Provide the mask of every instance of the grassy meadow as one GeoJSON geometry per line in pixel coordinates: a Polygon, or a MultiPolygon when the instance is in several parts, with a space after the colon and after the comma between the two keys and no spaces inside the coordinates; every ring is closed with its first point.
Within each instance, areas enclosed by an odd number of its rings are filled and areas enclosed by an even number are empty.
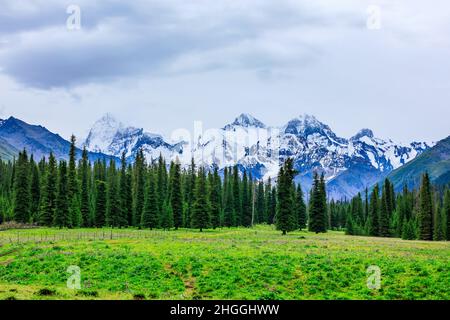
{"type": "Polygon", "coordinates": [[[201,233],[196,230],[161,231],[137,230],[84,229],[72,230],[46,229],[12,230],[0,231],[0,299],[231,299],[450,299],[450,244],[445,242],[405,241],[399,239],[347,236],[340,232],[330,232],[318,235],[307,232],[294,232],[284,236],[270,226],[258,226],[251,229],[242,228],[207,230],[201,233]],[[369,289],[366,284],[367,276],[366,270],[371,264],[381,268],[381,289],[369,289]],[[67,272],[68,266],[79,266],[81,273],[81,289],[69,289],[66,283],[71,274],[67,272]]]}

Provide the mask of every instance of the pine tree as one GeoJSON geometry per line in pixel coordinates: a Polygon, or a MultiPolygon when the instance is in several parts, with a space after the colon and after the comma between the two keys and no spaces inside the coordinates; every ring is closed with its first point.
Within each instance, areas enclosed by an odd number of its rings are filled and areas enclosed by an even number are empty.
{"type": "Polygon", "coordinates": [[[60,161],[59,168],[58,187],[56,201],[56,205],[54,219],[54,225],[61,228],[64,227],[72,227],[72,218],[70,215],[70,206],[68,194],[68,180],[67,165],[66,161],[60,161]]]}
{"type": "Polygon", "coordinates": [[[447,189],[445,193],[444,199],[443,210],[443,214],[446,219],[445,229],[446,231],[446,238],[449,242],[450,240],[450,189],[447,189]]]}
{"type": "Polygon", "coordinates": [[[387,237],[390,235],[389,228],[389,217],[391,214],[390,210],[392,209],[391,202],[390,184],[388,179],[386,179],[384,185],[384,187],[381,199],[381,207],[379,213],[379,219],[378,226],[379,228],[378,235],[382,237],[387,237]]]}
{"type": "Polygon", "coordinates": [[[34,223],[38,220],[41,191],[41,181],[40,174],[38,166],[35,162],[31,154],[29,166],[30,170],[30,195],[31,199],[30,204],[30,208],[31,218],[34,223]]]}
{"type": "Polygon", "coordinates": [[[72,135],[70,141],[71,143],[69,153],[68,173],[67,192],[70,210],[69,210],[72,215],[70,220],[71,222],[71,226],[77,226],[78,223],[80,223],[80,219],[79,214],[80,216],[79,191],[79,187],[77,178],[76,165],[76,139],[74,135],[72,135]]]}
{"type": "Polygon", "coordinates": [[[108,170],[107,185],[107,208],[106,212],[105,221],[106,226],[113,227],[117,227],[121,225],[121,218],[122,214],[120,208],[120,198],[118,192],[118,185],[117,174],[115,164],[115,160],[111,158],[108,170]]]}
{"type": "Polygon", "coordinates": [[[134,166],[134,178],[133,197],[134,195],[133,204],[133,209],[132,226],[138,226],[143,210],[145,199],[145,183],[146,177],[145,168],[145,157],[141,148],[137,153],[134,166]]]}
{"type": "Polygon", "coordinates": [[[42,198],[40,206],[39,224],[46,226],[52,226],[55,213],[56,206],[57,186],[57,178],[58,174],[56,160],[53,154],[54,153],[50,153],[49,158],[47,169],[45,173],[45,177],[43,180],[44,184],[42,198]]]}
{"type": "Polygon", "coordinates": [[[439,204],[439,199],[436,199],[435,203],[436,203],[434,210],[434,219],[433,228],[434,226],[433,235],[433,240],[437,241],[441,241],[445,240],[444,227],[444,210],[442,210],[439,204]]]}
{"type": "Polygon", "coordinates": [[[239,179],[239,174],[237,165],[236,164],[233,168],[232,175],[232,186],[233,202],[234,220],[233,222],[234,226],[238,226],[242,225],[242,203],[240,186],[239,179]]]}
{"type": "Polygon", "coordinates": [[[220,226],[221,201],[221,181],[218,172],[218,168],[214,166],[214,171],[211,177],[209,191],[210,189],[210,193],[211,215],[211,225],[213,229],[215,229],[220,226]]]}
{"type": "Polygon", "coordinates": [[[148,176],[148,180],[146,193],[145,202],[143,213],[141,219],[141,226],[144,228],[150,228],[151,230],[158,227],[159,212],[158,203],[156,184],[156,179],[152,171],[150,171],[148,176]]]}
{"type": "Polygon", "coordinates": [[[369,236],[378,236],[379,234],[379,189],[378,185],[376,185],[373,190],[371,196],[369,208],[369,212],[368,221],[369,228],[367,231],[369,236]]]}
{"type": "Polygon", "coordinates": [[[298,228],[301,230],[306,228],[307,217],[306,212],[306,205],[304,201],[304,197],[302,189],[300,184],[297,185],[296,196],[296,202],[298,221],[298,228]]]}
{"type": "Polygon", "coordinates": [[[101,227],[105,226],[105,220],[107,208],[107,186],[105,181],[100,180],[96,180],[95,183],[96,190],[95,213],[94,225],[97,227],[101,227]]]}
{"type": "MultiPolygon", "coordinates": [[[[166,163],[161,154],[160,155],[158,160],[157,173],[157,182],[158,202],[159,200],[158,207],[160,215],[162,215],[165,213],[164,206],[168,198],[167,196],[168,192],[168,182],[167,184],[168,177],[167,172],[166,163]]],[[[161,216],[160,219],[161,220],[164,218],[161,216]]]]}
{"type": "Polygon", "coordinates": [[[326,200],[325,185],[323,173],[320,179],[317,173],[315,173],[311,195],[310,205],[309,230],[315,232],[315,233],[326,232],[326,228],[327,224],[326,220],[326,213],[327,209],[326,200]]]}
{"type": "Polygon", "coordinates": [[[264,184],[261,180],[258,184],[256,195],[256,202],[255,206],[256,212],[255,216],[257,217],[257,223],[265,223],[267,220],[266,210],[265,206],[266,204],[265,199],[265,195],[264,184]]]}
{"type": "Polygon", "coordinates": [[[241,192],[241,197],[240,197],[242,205],[241,217],[240,222],[241,220],[241,225],[245,227],[250,227],[252,223],[252,199],[250,194],[251,186],[249,189],[249,182],[247,177],[247,173],[248,172],[244,171],[242,181],[242,187],[240,188],[241,192]]]}
{"type": "Polygon", "coordinates": [[[295,195],[293,187],[293,180],[296,173],[293,167],[293,160],[290,158],[288,158],[280,169],[278,177],[277,209],[276,214],[276,224],[277,230],[282,231],[283,236],[288,232],[295,230],[297,222],[297,218],[295,202],[295,195]]]}
{"type": "Polygon", "coordinates": [[[165,230],[169,230],[173,227],[174,223],[173,218],[173,210],[169,201],[166,201],[163,206],[163,212],[161,216],[161,227],[165,230]]]}
{"type": "Polygon", "coordinates": [[[198,228],[201,232],[210,225],[210,206],[207,195],[208,193],[207,187],[205,169],[200,167],[198,174],[195,191],[195,201],[193,205],[192,212],[191,222],[193,228],[198,228]]]}
{"type": "Polygon", "coordinates": [[[170,199],[171,208],[173,211],[173,224],[176,230],[183,225],[183,206],[182,185],[181,170],[181,166],[178,162],[173,164],[173,169],[171,170],[170,185],[171,186],[170,199]]]}
{"type": "Polygon", "coordinates": [[[191,226],[192,207],[195,200],[195,192],[194,194],[196,183],[196,168],[195,163],[193,158],[192,157],[188,172],[185,185],[185,192],[186,206],[184,217],[185,215],[184,223],[186,228],[191,226]]]}
{"type": "Polygon", "coordinates": [[[30,222],[30,202],[31,198],[30,191],[30,182],[29,167],[28,158],[25,148],[19,155],[17,163],[15,170],[14,185],[14,220],[17,222],[26,223],[30,222]]]}
{"type": "Polygon", "coordinates": [[[419,212],[418,216],[419,220],[419,240],[433,240],[433,217],[432,198],[430,182],[428,173],[425,173],[422,177],[422,181],[419,196],[419,212]]]}
{"type": "Polygon", "coordinates": [[[229,227],[234,226],[234,202],[232,190],[231,181],[229,173],[229,169],[225,168],[224,177],[224,226],[229,227]]]}
{"type": "Polygon", "coordinates": [[[80,200],[81,227],[87,227],[91,226],[90,207],[90,200],[89,177],[89,173],[90,167],[88,159],[88,154],[86,148],[84,148],[82,153],[82,157],[80,169],[80,179],[81,181],[80,200]]]}

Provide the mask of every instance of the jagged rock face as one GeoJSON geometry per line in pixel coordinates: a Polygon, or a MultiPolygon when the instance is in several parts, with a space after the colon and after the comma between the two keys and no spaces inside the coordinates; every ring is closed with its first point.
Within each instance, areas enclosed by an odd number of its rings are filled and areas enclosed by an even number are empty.
{"type": "Polygon", "coordinates": [[[161,135],[147,133],[142,129],[126,127],[110,115],[106,115],[94,125],[84,144],[90,150],[120,157],[124,151],[128,159],[132,160],[139,149],[143,149],[147,159],[156,159],[160,154],[167,159],[178,159],[185,166],[189,165],[193,157],[197,164],[209,167],[216,166],[220,169],[237,164],[242,171],[247,170],[257,179],[276,178],[280,164],[288,157],[294,158],[295,167],[299,173],[296,180],[303,183],[307,191],[310,186],[313,172],[317,171],[324,174],[330,189],[330,195],[334,198],[350,197],[369,186],[395,169],[405,164],[430,147],[427,143],[415,142],[408,145],[402,145],[376,138],[371,129],[363,129],[349,139],[338,137],[329,126],[321,122],[311,115],[303,115],[289,121],[285,126],[271,128],[249,114],[241,114],[231,123],[220,129],[212,130],[186,141],[174,143],[167,142],[161,135]]]}

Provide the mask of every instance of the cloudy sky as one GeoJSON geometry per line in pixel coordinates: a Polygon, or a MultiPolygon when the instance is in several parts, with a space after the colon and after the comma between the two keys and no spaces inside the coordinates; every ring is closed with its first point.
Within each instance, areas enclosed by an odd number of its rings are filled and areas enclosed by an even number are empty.
{"type": "Polygon", "coordinates": [[[364,127],[372,128],[377,136],[404,142],[415,140],[436,141],[449,135],[450,98],[450,3],[446,0],[335,0],[135,0],[131,1],[49,0],[0,0],[0,118],[14,116],[31,123],[40,124],[67,137],[72,133],[83,137],[96,119],[108,111],[129,124],[167,135],[177,128],[192,129],[194,120],[201,120],[207,128],[221,127],[243,112],[250,113],[269,125],[280,125],[305,112],[330,125],[339,136],[349,137],[364,127]],[[79,29],[77,16],[72,3],[80,9],[79,29]]]}

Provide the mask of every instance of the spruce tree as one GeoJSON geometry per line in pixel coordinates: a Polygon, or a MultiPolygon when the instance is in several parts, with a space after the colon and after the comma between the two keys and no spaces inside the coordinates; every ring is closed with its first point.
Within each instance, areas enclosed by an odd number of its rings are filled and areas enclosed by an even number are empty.
{"type": "Polygon", "coordinates": [[[306,212],[306,205],[304,201],[304,197],[302,189],[300,184],[297,185],[296,196],[296,203],[298,222],[298,228],[301,230],[306,228],[307,217],[306,212]]]}
{"type": "Polygon", "coordinates": [[[68,183],[67,189],[68,187],[67,194],[69,203],[71,218],[70,220],[72,225],[75,226],[80,223],[80,216],[79,218],[80,213],[79,194],[79,186],[77,178],[76,163],[76,139],[73,134],[70,139],[71,145],[70,143],[69,155],[67,185],[68,183]]]}
{"type": "Polygon", "coordinates": [[[210,225],[210,205],[208,201],[208,193],[206,179],[205,169],[201,167],[198,172],[195,191],[195,201],[193,205],[192,212],[191,223],[193,228],[198,228],[201,232],[210,225]]]}
{"type": "Polygon", "coordinates": [[[142,215],[145,199],[145,186],[146,176],[145,159],[142,148],[137,153],[134,166],[134,178],[133,195],[134,199],[133,200],[133,209],[132,226],[138,226],[142,215]]]}
{"type": "Polygon", "coordinates": [[[36,223],[39,219],[39,210],[41,191],[41,179],[39,170],[38,166],[35,162],[31,154],[29,166],[30,172],[30,195],[31,199],[30,204],[30,210],[31,220],[36,223]]]}
{"type": "Polygon", "coordinates": [[[264,182],[260,181],[258,184],[256,196],[255,212],[256,212],[255,216],[257,217],[257,223],[266,223],[267,219],[266,210],[265,205],[266,207],[265,197],[264,182]]]}
{"type": "Polygon", "coordinates": [[[445,193],[443,207],[443,214],[445,218],[446,223],[445,226],[446,234],[446,238],[449,242],[450,240],[450,189],[447,189],[445,193]]]}
{"type": "Polygon", "coordinates": [[[369,210],[368,222],[369,228],[367,231],[369,236],[378,236],[379,234],[379,190],[378,183],[374,188],[372,192],[370,201],[369,210]]]}
{"type": "Polygon", "coordinates": [[[70,215],[70,206],[68,194],[68,180],[67,165],[66,161],[60,161],[59,165],[58,186],[57,192],[55,212],[54,219],[54,225],[60,228],[65,227],[72,227],[72,218],[70,215]]]}
{"type": "Polygon", "coordinates": [[[432,196],[430,182],[428,173],[425,173],[422,177],[422,181],[420,190],[419,195],[419,210],[418,214],[419,228],[419,240],[433,240],[433,219],[432,196]]]}
{"type": "Polygon", "coordinates": [[[309,222],[308,227],[310,231],[317,233],[326,232],[327,223],[326,214],[327,208],[326,201],[325,184],[323,175],[319,178],[318,174],[315,172],[311,195],[309,217],[309,222]]]}
{"type": "Polygon", "coordinates": [[[234,225],[234,202],[232,189],[230,176],[229,173],[229,169],[225,168],[224,181],[224,226],[229,227],[235,226],[234,225]]]}
{"type": "Polygon", "coordinates": [[[56,208],[57,186],[57,182],[58,172],[56,160],[52,152],[51,154],[50,152],[48,164],[43,181],[44,184],[42,198],[40,206],[39,224],[46,226],[52,226],[56,208]]]}
{"type": "Polygon", "coordinates": [[[379,213],[379,220],[378,225],[379,229],[378,231],[378,235],[382,237],[387,237],[390,235],[389,228],[389,217],[391,213],[390,211],[391,209],[391,202],[390,195],[391,197],[390,189],[390,185],[389,180],[386,179],[385,182],[381,199],[381,205],[379,213]]]}
{"type": "Polygon", "coordinates": [[[88,154],[86,148],[84,148],[82,153],[82,157],[80,169],[80,179],[81,183],[80,188],[81,186],[80,195],[80,203],[81,225],[83,227],[87,227],[91,226],[90,203],[89,175],[90,167],[88,158],[88,154]]]}
{"type": "Polygon", "coordinates": [[[209,190],[210,190],[211,217],[211,225],[213,229],[215,229],[220,226],[221,203],[221,181],[218,172],[218,168],[214,166],[214,171],[211,177],[209,190]]]}
{"type": "Polygon", "coordinates": [[[278,177],[277,209],[276,214],[276,224],[277,230],[282,231],[283,236],[288,232],[295,230],[297,222],[297,218],[295,202],[295,195],[293,187],[293,180],[296,173],[293,167],[293,160],[290,158],[288,158],[280,169],[278,177]]]}
{"type": "Polygon", "coordinates": [[[239,179],[239,173],[237,165],[236,164],[233,168],[232,175],[232,180],[231,187],[232,185],[233,202],[234,220],[233,222],[235,226],[239,226],[242,225],[242,203],[240,186],[239,179]]]}
{"type": "Polygon", "coordinates": [[[108,170],[107,185],[107,208],[106,212],[105,221],[106,226],[113,227],[117,227],[121,225],[121,221],[122,215],[120,208],[120,198],[118,192],[118,185],[117,174],[115,164],[115,160],[111,158],[108,170]]]}
{"type": "Polygon", "coordinates": [[[441,241],[445,240],[444,227],[444,210],[442,210],[439,203],[439,199],[436,199],[434,209],[434,218],[433,229],[434,227],[433,234],[433,240],[437,241],[441,241]]]}
{"type": "Polygon", "coordinates": [[[30,223],[30,203],[31,199],[30,190],[30,183],[29,166],[27,153],[25,149],[21,152],[20,152],[15,170],[14,185],[14,221],[22,223],[30,223]]]}
{"type": "Polygon", "coordinates": [[[240,221],[242,226],[247,227],[251,226],[253,218],[252,215],[253,215],[252,208],[252,200],[250,194],[249,182],[247,177],[247,173],[248,172],[244,171],[242,181],[242,187],[240,188],[241,192],[241,197],[240,197],[242,205],[241,217],[240,221]]]}
{"type": "Polygon", "coordinates": [[[173,212],[173,224],[176,230],[183,225],[183,204],[182,185],[181,170],[181,166],[178,162],[173,164],[173,169],[171,170],[170,185],[171,192],[170,193],[170,202],[171,208],[173,212]]]}
{"type": "Polygon", "coordinates": [[[152,170],[149,171],[148,177],[147,188],[146,192],[144,209],[142,214],[141,221],[141,226],[144,228],[148,228],[152,230],[153,228],[157,228],[159,223],[159,216],[160,216],[159,212],[157,192],[156,183],[156,179],[152,170]]]}
{"type": "Polygon", "coordinates": [[[96,190],[95,213],[94,225],[99,228],[105,226],[105,222],[107,207],[107,186],[105,181],[100,180],[96,180],[95,183],[96,190]]]}

